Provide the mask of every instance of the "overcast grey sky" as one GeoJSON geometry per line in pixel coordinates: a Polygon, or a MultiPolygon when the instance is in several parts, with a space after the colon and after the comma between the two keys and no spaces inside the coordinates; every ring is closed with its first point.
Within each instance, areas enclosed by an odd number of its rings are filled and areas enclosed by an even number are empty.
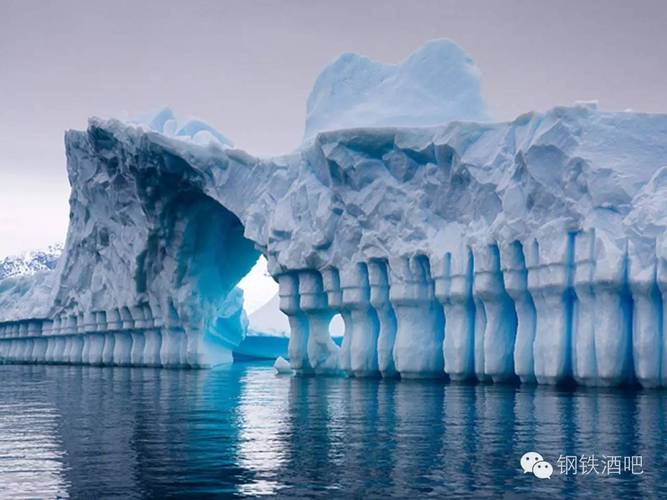
{"type": "Polygon", "coordinates": [[[135,115],[167,104],[183,115],[192,115],[207,120],[249,152],[262,155],[286,152],[297,146],[302,136],[306,96],[319,71],[342,52],[353,51],[387,63],[399,62],[429,38],[450,37],[470,53],[482,71],[482,91],[495,118],[505,120],[532,109],[542,110],[583,99],[599,99],[602,109],[667,112],[667,1],[542,0],[442,1],[182,1],[68,1],[0,0],[0,255],[65,239],[68,212],[63,133],[67,128],[83,129],[89,115],[135,115]]]}

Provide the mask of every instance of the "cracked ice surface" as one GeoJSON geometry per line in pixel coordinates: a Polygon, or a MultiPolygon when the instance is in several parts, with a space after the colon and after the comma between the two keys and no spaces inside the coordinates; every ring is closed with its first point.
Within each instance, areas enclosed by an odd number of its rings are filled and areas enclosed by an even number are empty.
{"type": "Polygon", "coordinates": [[[665,232],[667,180],[667,115],[602,112],[589,103],[523,115],[508,123],[453,122],[433,127],[359,128],[318,133],[294,153],[263,160],[215,141],[195,145],[158,130],[111,120],[92,119],[86,132],[68,132],[66,138],[73,210],[64,258],[50,280],[48,305],[29,317],[20,297],[31,289],[21,286],[1,312],[5,319],[46,320],[38,325],[28,321],[0,324],[4,359],[107,363],[207,366],[224,359],[228,350],[244,336],[244,319],[235,285],[263,253],[279,286],[280,306],[290,323],[290,365],[296,373],[430,377],[448,375],[454,379],[556,383],[572,379],[583,384],[617,385],[637,380],[648,387],[667,384],[667,339],[663,322],[667,277],[665,232]],[[327,323],[338,312],[346,325],[341,348],[330,339],[327,323]]]}

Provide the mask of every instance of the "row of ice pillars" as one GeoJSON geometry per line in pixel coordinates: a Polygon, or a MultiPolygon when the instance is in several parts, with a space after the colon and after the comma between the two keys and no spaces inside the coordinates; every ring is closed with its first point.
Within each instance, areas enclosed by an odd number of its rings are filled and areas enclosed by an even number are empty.
{"type": "Polygon", "coordinates": [[[292,331],[289,350],[291,365],[298,373],[330,374],[343,372],[355,376],[439,377],[446,373],[452,379],[503,382],[519,379],[523,382],[558,383],[573,380],[581,384],[619,385],[637,380],[647,387],[665,384],[664,310],[667,305],[663,291],[667,290],[667,266],[658,259],[646,265],[625,252],[605,257],[612,265],[597,265],[596,257],[600,240],[594,231],[583,231],[552,238],[548,245],[541,246],[539,242],[479,245],[434,260],[422,255],[352,264],[342,269],[302,270],[278,275],[282,311],[288,316],[292,331]],[[344,318],[345,334],[340,350],[330,338],[327,325],[336,312],[344,318]]]}

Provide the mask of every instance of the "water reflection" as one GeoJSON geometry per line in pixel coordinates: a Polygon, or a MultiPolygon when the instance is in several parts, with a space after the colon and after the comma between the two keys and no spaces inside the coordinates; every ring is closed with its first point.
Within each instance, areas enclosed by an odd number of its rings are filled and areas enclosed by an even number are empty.
{"type": "Polygon", "coordinates": [[[64,455],[62,444],[59,440],[56,427],[57,423],[57,414],[55,409],[40,399],[40,387],[42,383],[38,382],[33,390],[25,393],[18,399],[15,394],[5,393],[0,403],[0,469],[1,473],[0,490],[0,498],[36,497],[45,494],[52,497],[65,497],[67,493],[67,486],[63,477],[64,455]]]}
{"type": "Polygon", "coordinates": [[[212,372],[140,369],[42,366],[0,366],[0,497],[124,497],[233,497],[267,495],[283,497],[466,497],[520,495],[667,497],[664,391],[625,392],[584,389],[573,391],[540,387],[446,384],[442,382],[275,377],[267,364],[242,364],[212,372]],[[640,476],[560,476],[556,462],[559,455],[642,455],[645,473],[640,476]],[[556,473],[549,481],[522,474],[518,462],[522,453],[535,449],[554,465],[556,473]]]}

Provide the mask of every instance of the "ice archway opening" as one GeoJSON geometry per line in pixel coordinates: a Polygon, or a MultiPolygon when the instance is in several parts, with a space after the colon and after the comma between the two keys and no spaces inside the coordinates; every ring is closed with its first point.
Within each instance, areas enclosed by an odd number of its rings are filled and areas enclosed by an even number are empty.
{"type": "MultiPolygon", "coordinates": [[[[261,254],[252,241],[244,237],[244,226],[238,218],[217,201],[198,193],[186,191],[178,194],[166,206],[161,218],[165,219],[157,227],[169,229],[164,233],[150,237],[143,273],[144,279],[149,282],[161,273],[171,273],[167,277],[176,296],[169,299],[169,304],[176,304],[175,313],[182,324],[187,325],[194,331],[187,336],[197,340],[189,341],[186,357],[190,358],[196,353],[195,359],[188,359],[186,364],[193,366],[213,366],[229,361],[232,349],[242,341],[246,333],[247,321],[244,311],[244,293],[237,286],[257,262],[261,254]]],[[[138,284],[140,293],[143,285],[138,284]]]]}

